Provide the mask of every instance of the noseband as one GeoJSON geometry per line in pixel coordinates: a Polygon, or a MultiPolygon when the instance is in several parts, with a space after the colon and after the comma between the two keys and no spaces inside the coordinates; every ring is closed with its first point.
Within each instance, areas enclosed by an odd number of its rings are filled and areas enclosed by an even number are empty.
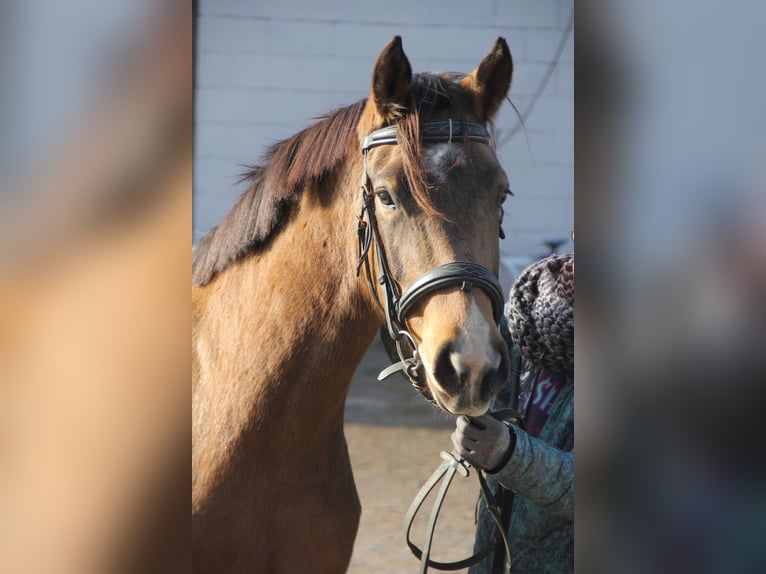
{"type": "MultiPolygon", "coordinates": [[[[431,400],[422,370],[422,365],[415,340],[405,327],[407,315],[417,302],[427,295],[451,286],[460,286],[461,290],[468,292],[475,286],[485,291],[491,300],[494,321],[498,324],[502,315],[504,300],[502,289],[495,274],[483,266],[469,262],[450,262],[430,270],[419,277],[403,292],[391,273],[377,223],[372,183],[367,171],[367,153],[374,147],[397,144],[397,126],[393,125],[376,130],[364,138],[362,149],[364,164],[364,181],[361,187],[362,197],[362,206],[358,221],[359,254],[357,265],[357,277],[364,266],[368,285],[375,301],[384,309],[388,334],[395,343],[400,361],[383,370],[378,377],[380,381],[399,371],[403,371],[414,387],[431,400]],[[373,240],[375,244],[378,263],[378,283],[383,286],[384,298],[382,304],[373,283],[369,254],[373,240]]],[[[431,120],[421,126],[422,143],[454,143],[471,141],[489,145],[491,138],[483,124],[459,122],[451,120],[431,120]]]]}

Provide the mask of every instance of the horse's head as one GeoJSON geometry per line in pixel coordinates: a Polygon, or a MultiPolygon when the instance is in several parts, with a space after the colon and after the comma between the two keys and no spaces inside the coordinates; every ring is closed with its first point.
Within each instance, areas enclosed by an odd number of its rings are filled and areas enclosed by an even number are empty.
{"type": "Polygon", "coordinates": [[[486,411],[493,396],[502,388],[508,376],[509,354],[496,326],[502,309],[502,294],[496,279],[499,262],[499,237],[503,202],[508,193],[508,182],[485,129],[499,108],[509,89],[512,71],[511,53],[502,37],[471,74],[414,75],[397,36],[381,52],[374,69],[371,92],[358,129],[365,155],[367,235],[377,297],[392,317],[388,325],[393,335],[405,329],[417,345],[417,385],[442,408],[455,414],[480,415],[486,411]],[[390,285],[375,281],[377,275],[388,276],[390,285]]]}

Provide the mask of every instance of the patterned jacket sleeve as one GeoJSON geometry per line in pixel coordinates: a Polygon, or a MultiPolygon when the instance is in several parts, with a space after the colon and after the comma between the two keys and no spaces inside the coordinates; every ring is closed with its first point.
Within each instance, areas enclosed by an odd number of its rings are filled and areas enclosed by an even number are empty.
{"type": "Polygon", "coordinates": [[[562,517],[572,519],[574,510],[574,452],[563,452],[528,434],[521,429],[515,428],[516,444],[513,454],[506,466],[493,475],[494,479],[508,489],[523,497],[533,504],[562,517]]]}

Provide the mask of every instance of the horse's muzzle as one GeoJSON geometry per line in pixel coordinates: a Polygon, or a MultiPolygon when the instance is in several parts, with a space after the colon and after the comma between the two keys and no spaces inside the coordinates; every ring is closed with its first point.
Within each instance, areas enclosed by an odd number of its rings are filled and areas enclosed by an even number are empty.
{"type": "Polygon", "coordinates": [[[509,357],[507,349],[498,334],[488,347],[479,348],[467,341],[457,347],[451,343],[444,344],[436,354],[429,380],[432,392],[439,398],[436,402],[454,414],[464,414],[478,416],[486,411],[492,399],[506,384],[509,370],[509,357]]]}

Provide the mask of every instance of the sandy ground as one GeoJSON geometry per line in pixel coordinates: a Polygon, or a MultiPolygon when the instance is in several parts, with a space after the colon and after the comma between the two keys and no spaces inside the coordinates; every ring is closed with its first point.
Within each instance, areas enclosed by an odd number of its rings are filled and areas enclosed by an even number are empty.
{"type": "MultiPolygon", "coordinates": [[[[411,553],[404,539],[404,518],[410,503],[422,485],[441,462],[440,450],[451,450],[450,435],[454,426],[454,418],[437,411],[426,401],[400,375],[381,383],[376,380],[377,373],[390,363],[377,338],[354,377],[347,401],[345,429],[357,488],[362,506],[362,516],[351,562],[348,572],[353,574],[382,573],[413,573],[419,571],[419,562],[411,553]]],[[[441,561],[450,561],[464,558],[471,554],[474,532],[474,510],[479,490],[477,479],[473,473],[469,478],[455,477],[441,513],[435,537],[432,558],[441,561]]],[[[431,509],[430,498],[423,507],[413,530],[415,543],[423,547],[426,522],[431,509]]]]}

